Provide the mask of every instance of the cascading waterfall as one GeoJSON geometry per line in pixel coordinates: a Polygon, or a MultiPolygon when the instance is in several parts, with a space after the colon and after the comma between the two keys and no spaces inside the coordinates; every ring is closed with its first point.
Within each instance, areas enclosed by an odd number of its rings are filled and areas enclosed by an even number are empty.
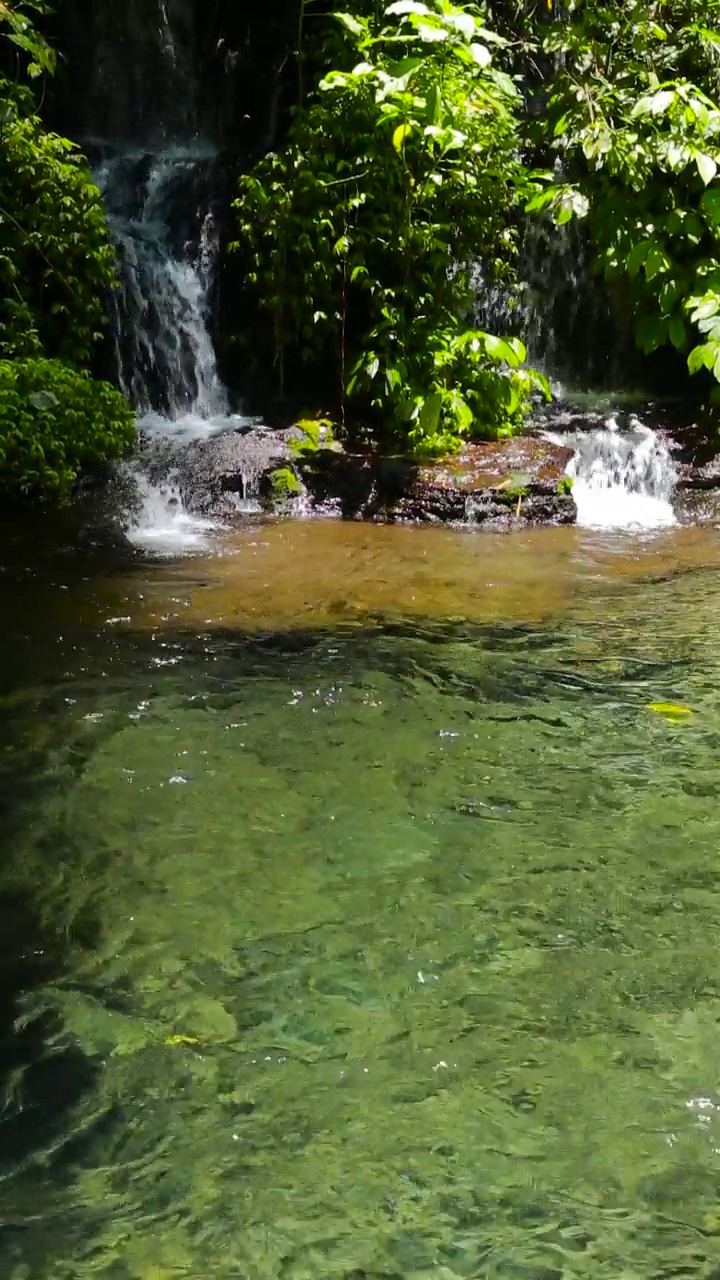
{"type": "Polygon", "coordinates": [[[676,467],[667,443],[635,415],[631,414],[625,427],[621,430],[615,417],[608,418],[604,424],[589,431],[580,430],[561,435],[553,433],[552,438],[573,448],[575,452],[566,471],[573,481],[573,493],[578,509],[578,524],[589,528],[650,530],[671,525],[676,522],[671,500],[676,478],[676,467]]]}
{"type": "MultiPolygon", "coordinates": [[[[120,384],[138,411],[140,432],[147,441],[173,442],[179,446],[242,426],[247,420],[230,412],[228,396],[220,379],[210,329],[210,297],[217,252],[217,235],[208,186],[213,157],[206,150],[175,148],[153,155],[133,153],[113,156],[102,161],[95,175],[105,200],[110,227],[117,247],[120,283],[113,300],[116,362],[120,384]]],[[[212,526],[184,511],[181,492],[171,464],[163,481],[157,485],[139,464],[135,465],[136,507],[126,532],[130,540],[157,553],[170,554],[203,546],[212,526]]]]}
{"type": "Polygon", "coordinates": [[[114,297],[114,324],[117,367],[122,388],[144,418],[175,423],[187,434],[201,434],[229,413],[226,393],[219,378],[209,326],[209,293],[216,250],[213,210],[193,203],[194,185],[211,158],[175,148],[158,156],[117,156],[103,162],[96,176],[105,201],[110,225],[118,250],[121,284],[114,297]],[[191,203],[190,212],[183,215],[183,206],[191,203]]]}

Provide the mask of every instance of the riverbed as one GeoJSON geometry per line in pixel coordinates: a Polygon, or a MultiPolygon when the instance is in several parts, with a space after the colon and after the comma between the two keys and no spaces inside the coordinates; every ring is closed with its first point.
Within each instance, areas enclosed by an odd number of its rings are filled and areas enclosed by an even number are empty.
{"type": "Polygon", "coordinates": [[[4,537],[0,655],[0,885],[4,1115],[0,1121],[0,1274],[14,1280],[307,1280],[372,1277],[568,1280],[720,1275],[720,965],[720,656],[720,539],[714,526],[622,533],[569,527],[504,534],[295,521],[216,529],[199,555],[165,560],[61,532],[43,542],[20,533],[4,537]]]}

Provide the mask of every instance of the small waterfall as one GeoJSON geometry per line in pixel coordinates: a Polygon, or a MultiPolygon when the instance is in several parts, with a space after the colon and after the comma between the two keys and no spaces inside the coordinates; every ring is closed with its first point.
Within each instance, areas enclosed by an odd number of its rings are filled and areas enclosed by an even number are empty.
{"type": "Polygon", "coordinates": [[[197,419],[197,433],[202,434],[200,423],[228,416],[227,394],[219,378],[209,326],[209,299],[217,248],[215,223],[208,191],[208,171],[211,155],[174,149],[155,155],[119,155],[103,162],[97,172],[97,182],[103,194],[113,236],[117,245],[121,284],[114,297],[114,327],[117,364],[121,385],[142,416],[154,413],[175,423],[187,417],[197,419]]]}
{"type": "MultiPolygon", "coordinates": [[[[173,458],[173,449],[243,426],[248,420],[231,413],[227,393],[219,376],[210,327],[210,302],[218,245],[211,195],[213,156],[205,151],[174,148],[155,154],[120,154],[104,160],[97,170],[97,180],[105,200],[111,230],[118,249],[119,286],[114,295],[114,328],[116,363],[121,386],[139,413],[138,426],[144,438],[162,447],[166,467],[162,479],[150,475],[142,459],[132,466],[137,491],[126,533],[131,541],[158,554],[173,554],[205,547],[211,525],[185,512],[173,458]]],[[[157,450],[153,458],[157,470],[157,450]]]]}
{"type": "Polygon", "coordinates": [[[568,466],[567,473],[573,480],[573,493],[578,509],[578,525],[606,529],[653,529],[676,524],[671,499],[676,479],[676,469],[670,450],[664,440],[634,415],[630,415],[626,427],[622,430],[613,416],[602,426],[592,430],[551,435],[553,439],[574,449],[575,453],[568,466]]]}

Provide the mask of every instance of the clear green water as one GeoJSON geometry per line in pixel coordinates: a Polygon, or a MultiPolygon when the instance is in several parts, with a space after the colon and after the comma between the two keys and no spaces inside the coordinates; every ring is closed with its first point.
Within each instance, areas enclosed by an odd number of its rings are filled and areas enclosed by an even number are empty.
{"type": "Polygon", "coordinates": [[[0,1276],[9,1280],[316,1280],[336,1278],[566,1280],[720,1276],[720,572],[710,568],[594,587],[591,571],[577,600],[544,624],[388,620],[312,632],[143,631],[112,622],[113,582],[87,583],[93,570],[52,565],[4,578],[0,742],[3,854],[0,876],[2,1079],[7,1104],[0,1122],[0,1276]],[[674,721],[647,707],[658,700],[689,704],[693,713],[674,721]]]}

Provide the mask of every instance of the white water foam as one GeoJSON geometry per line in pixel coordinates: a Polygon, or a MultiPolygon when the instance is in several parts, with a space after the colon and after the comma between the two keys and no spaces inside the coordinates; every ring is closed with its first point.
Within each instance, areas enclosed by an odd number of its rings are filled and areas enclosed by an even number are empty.
{"type": "Polygon", "coordinates": [[[578,510],[578,525],[590,528],[615,530],[651,530],[675,525],[676,519],[671,500],[676,478],[676,468],[666,442],[632,414],[625,429],[620,429],[615,418],[609,418],[603,427],[589,431],[552,436],[555,441],[572,447],[575,451],[566,471],[573,481],[573,494],[578,510]]]}
{"type": "Polygon", "coordinates": [[[151,440],[165,440],[181,446],[195,441],[206,440],[225,432],[246,428],[256,424],[258,420],[240,415],[209,416],[205,417],[195,411],[186,413],[173,418],[153,412],[149,412],[138,419],[138,429],[151,440]]]}
{"type": "Polygon", "coordinates": [[[137,508],[126,531],[126,537],[133,546],[159,557],[174,557],[206,551],[211,545],[212,533],[218,531],[218,524],[192,515],[184,509],[179,491],[173,483],[154,485],[143,472],[134,471],[134,479],[137,496],[137,508]]]}

